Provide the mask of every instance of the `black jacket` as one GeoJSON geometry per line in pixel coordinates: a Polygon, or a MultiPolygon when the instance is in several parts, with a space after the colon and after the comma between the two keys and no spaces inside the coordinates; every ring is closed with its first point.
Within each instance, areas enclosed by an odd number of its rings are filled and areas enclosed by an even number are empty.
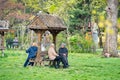
{"type": "Polygon", "coordinates": [[[68,52],[67,48],[59,48],[59,55],[62,56],[64,54],[68,55],[68,52]]]}

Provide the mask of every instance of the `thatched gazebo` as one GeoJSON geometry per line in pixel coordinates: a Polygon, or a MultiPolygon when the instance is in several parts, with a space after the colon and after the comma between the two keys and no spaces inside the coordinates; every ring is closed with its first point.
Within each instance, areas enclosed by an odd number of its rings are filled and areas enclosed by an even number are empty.
{"type": "Polygon", "coordinates": [[[53,36],[53,42],[56,46],[56,37],[59,32],[66,30],[67,27],[65,25],[62,19],[61,19],[57,16],[52,15],[48,14],[41,14],[43,13],[39,14],[39,15],[34,17],[32,21],[29,25],[29,29],[33,30],[38,36],[38,43],[39,49],[38,53],[42,52],[41,51],[41,46],[40,48],[42,35],[45,31],[50,31],[50,32],[53,36]]]}
{"type": "Polygon", "coordinates": [[[9,28],[8,27],[8,23],[9,25],[8,21],[1,21],[0,19],[0,49],[2,52],[2,56],[4,56],[4,48],[5,50],[4,43],[4,36],[5,32],[7,32],[9,28]]]}

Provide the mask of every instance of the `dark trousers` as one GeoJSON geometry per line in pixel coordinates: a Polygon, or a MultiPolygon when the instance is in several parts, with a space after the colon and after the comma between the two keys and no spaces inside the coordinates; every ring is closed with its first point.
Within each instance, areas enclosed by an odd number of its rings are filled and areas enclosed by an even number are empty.
{"type": "Polygon", "coordinates": [[[6,45],[7,49],[12,48],[12,44],[10,43],[6,43],[6,45]]]}
{"type": "MultiPolygon", "coordinates": [[[[24,68],[25,67],[29,64],[28,63],[30,64],[29,65],[33,66],[34,64],[34,62],[31,62],[29,63],[29,59],[30,59],[28,56],[24,64],[24,68]]],[[[34,58],[36,57],[31,57],[34,58]]]]}
{"type": "Polygon", "coordinates": [[[58,66],[59,67],[61,59],[61,57],[60,56],[56,56],[56,58],[54,60],[53,64],[55,67],[58,66]],[[57,61],[57,65],[56,64],[57,61]]]}
{"type": "Polygon", "coordinates": [[[30,58],[28,57],[25,62],[24,65],[25,68],[28,64],[30,58]]]}
{"type": "Polygon", "coordinates": [[[59,54],[59,55],[62,59],[65,65],[68,66],[69,65],[68,62],[68,56],[67,55],[59,54]]]}
{"type": "Polygon", "coordinates": [[[68,65],[69,65],[68,62],[68,57],[66,56],[60,56],[63,57],[64,61],[65,59],[65,64],[68,65]]]}
{"type": "Polygon", "coordinates": [[[63,65],[63,67],[67,67],[66,62],[64,58],[60,56],[58,56],[54,59],[54,65],[56,68],[56,63],[55,62],[57,62],[57,66],[59,67],[61,61],[63,65]]]}

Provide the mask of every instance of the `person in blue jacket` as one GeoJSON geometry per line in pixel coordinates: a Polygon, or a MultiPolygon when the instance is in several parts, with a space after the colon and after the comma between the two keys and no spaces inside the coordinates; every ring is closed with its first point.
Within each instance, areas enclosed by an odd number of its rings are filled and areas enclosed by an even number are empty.
{"type": "Polygon", "coordinates": [[[66,64],[67,68],[69,66],[68,61],[68,50],[65,46],[65,43],[62,43],[60,48],[59,49],[59,56],[61,56],[64,60],[66,64]]]}
{"type": "Polygon", "coordinates": [[[32,65],[35,63],[31,62],[29,64],[29,59],[31,58],[35,58],[36,56],[36,54],[38,50],[37,44],[35,43],[33,43],[31,47],[26,50],[26,53],[28,53],[28,56],[24,64],[24,68],[25,67],[28,65],[34,66],[32,65]]]}

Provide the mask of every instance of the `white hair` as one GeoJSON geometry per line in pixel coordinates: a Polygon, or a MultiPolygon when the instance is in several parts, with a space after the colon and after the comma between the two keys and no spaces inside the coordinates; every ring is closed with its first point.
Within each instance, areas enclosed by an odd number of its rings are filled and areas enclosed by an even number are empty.
{"type": "Polygon", "coordinates": [[[51,46],[54,46],[54,43],[51,43],[51,46]]]}
{"type": "Polygon", "coordinates": [[[66,46],[66,44],[64,43],[62,43],[61,46],[66,46]]]}

